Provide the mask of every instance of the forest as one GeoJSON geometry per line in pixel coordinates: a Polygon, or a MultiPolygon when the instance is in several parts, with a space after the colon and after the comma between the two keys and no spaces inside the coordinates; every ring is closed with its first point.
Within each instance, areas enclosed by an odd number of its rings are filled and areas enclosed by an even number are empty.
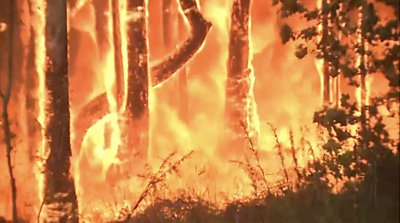
{"type": "Polygon", "coordinates": [[[51,223],[105,222],[109,223],[198,222],[227,223],[399,223],[400,78],[399,1],[391,0],[0,0],[0,223],[38,222],[51,223]]]}

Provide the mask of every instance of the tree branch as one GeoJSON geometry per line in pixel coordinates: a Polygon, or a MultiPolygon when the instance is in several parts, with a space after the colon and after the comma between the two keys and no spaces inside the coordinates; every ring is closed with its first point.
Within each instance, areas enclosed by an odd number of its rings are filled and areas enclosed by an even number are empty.
{"type": "Polygon", "coordinates": [[[207,35],[211,27],[211,23],[204,19],[197,6],[195,1],[191,0],[180,0],[180,4],[185,16],[188,20],[190,25],[190,34],[187,40],[180,46],[176,52],[169,56],[163,61],[156,65],[151,68],[151,74],[153,78],[152,82],[152,86],[157,86],[170,77],[179,69],[187,63],[194,55],[200,48],[204,42],[207,35]]]}

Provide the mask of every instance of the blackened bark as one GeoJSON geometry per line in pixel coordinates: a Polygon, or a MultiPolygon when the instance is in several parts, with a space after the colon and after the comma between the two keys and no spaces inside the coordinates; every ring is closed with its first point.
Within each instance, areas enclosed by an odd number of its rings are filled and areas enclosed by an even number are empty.
{"type": "MultiPolygon", "coordinates": [[[[153,77],[152,86],[154,87],[166,80],[187,62],[192,58],[195,53],[199,50],[205,39],[211,27],[211,23],[205,20],[199,11],[194,0],[181,0],[180,3],[182,8],[185,12],[185,17],[189,20],[190,28],[190,36],[180,48],[171,56],[170,56],[163,62],[154,67],[152,67],[150,73],[153,77]]],[[[98,106],[107,101],[107,97],[105,93],[96,98],[86,106],[83,108],[74,124],[79,126],[82,130],[80,132],[85,133],[91,125],[102,118],[105,114],[109,112],[108,106],[98,106]],[[96,107],[101,109],[97,111],[96,107]]],[[[147,93],[144,95],[139,95],[141,90],[135,87],[137,84],[139,88],[145,83],[132,83],[135,78],[144,79],[144,77],[135,77],[133,74],[141,69],[130,71],[130,83],[128,83],[129,89],[134,89],[129,99],[134,101],[129,102],[130,105],[136,105],[135,103],[142,100],[142,96],[147,97],[147,93]]],[[[147,105],[140,105],[136,108],[129,108],[136,110],[132,116],[134,118],[140,117],[144,115],[144,111],[148,110],[147,105]]],[[[80,136],[76,132],[75,137],[77,138],[75,145],[83,143],[77,139],[82,139],[83,139],[84,135],[80,136]]],[[[135,31],[137,35],[141,35],[139,32],[135,31]]],[[[144,99],[145,103],[147,103],[147,99],[144,99]]]]}
{"type": "Polygon", "coordinates": [[[47,57],[45,86],[48,93],[48,98],[46,108],[46,127],[45,131],[46,145],[49,155],[46,161],[45,178],[45,197],[42,216],[44,222],[78,222],[77,199],[73,179],[69,172],[70,168],[71,149],[70,140],[70,120],[68,78],[68,49],[67,26],[67,5],[66,0],[47,0],[46,19],[46,32],[45,36],[46,42],[46,55],[47,57]]]}
{"type": "Polygon", "coordinates": [[[179,69],[183,66],[190,60],[203,44],[208,33],[211,27],[211,23],[204,19],[204,18],[198,9],[195,1],[191,0],[180,0],[180,4],[185,16],[187,17],[190,25],[190,34],[188,39],[179,47],[177,51],[168,57],[162,62],[151,68],[151,74],[153,78],[152,82],[152,86],[156,86],[166,80],[171,76],[179,69]]]}
{"type": "Polygon", "coordinates": [[[148,62],[147,39],[146,23],[147,9],[144,0],[128,0],[127,5],[128,17],[131,12],[133,17],[127,22],[127,45],[128,67],[126,107],[124,109],[124,116],[128,119],[122,124],[124,144],[119,150],[118,156],[122,159],[129,159],[138,154],[140,158],[139,161],[144,161],[147,156],[148,148],[149,122],[148,93],[149,84],[148,75],[148,62]]]}
{"type": "Polygon", "coordinates": [[[252,72],[251,68],[249,66],[249,42],[248,38],[249,30],[249,20],[250,0],[235,0],[233,3],[231,19],[228,64],[228,74],[226,92],[226,115],[228,119],[228,125],[235,136],[232,140],[237,146],[238,144],[245,145],[247,135],[244,132],[244,131],[250,136],[254,143],[256,143],[257,137],[257,130],[255,121],[256,115],[253,92],[253,81],[251,76],[252,72]]]}
{"type": "Polygon", "coordinates": [[[128,21],[127,30],[128,28],[128,68],[127,99],[126,110],[132,120],[136,119],[140,119],[144,116],[148,116],[148,74],[148,57],[147,46],[146,21],[146,8],[144,0],[129,0],[127,3],[127,11],[135,14],[134,18],[128,21]]]}

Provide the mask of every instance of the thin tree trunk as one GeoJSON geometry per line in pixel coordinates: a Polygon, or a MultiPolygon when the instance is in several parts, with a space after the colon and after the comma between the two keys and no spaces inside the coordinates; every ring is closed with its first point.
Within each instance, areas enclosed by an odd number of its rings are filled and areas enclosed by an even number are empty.
{"type": "MultiPolygon", "coordinates": [[[[330,90],[331,92],[330,85],[331,87],[330,68],[328,63],[325,58],[323,60],[323,104],[326,105],[330,105],[331,99],[330,90]]],[[[323,50],[325,56],[327,53],[327,44],[329,31],[328,28],[329,23],[328,20],[328,16],[326,13],[324,16],[323,14],[322,25],[322,36],[323,50]]],[[[323,0],[322,7],[323,9],[328,4],[328,0],[323,0]]]]}
{"type": "MultiPolygon", "coordinates": [[[[182,37],[186,27],[183,18],[178,11],[176,4],[173,4],[172,0],[163,1],[162,7],[163,23],[163,35],[164,49],[167,53],[172,51],[176,48],[174,42],[183,40],[182,37]]],[[[172,105],[177,107],[178,113],[179,118],[186,123],[188,122],[188,101],[187,80],[186,67],[184,66],[177,71],[177,79],[173,82],[174,86],[173,90],[178,89],[178,94],[176,97],[172,97],[170,102],[172,105]]]]}
{"type": "Polygon", "coordinates": [[[228,125],[235,138],[228,140],[232,143],[244,146],[249,136],[254,146],[257,142],[258,132],[256,117],[257,117],[254,100],[253,89],[254,76],[252,76],[252,70],[249,64],[250,57],[249,54],[249,42],[248,38],[249,32],[249,20],[250,0],[234,0],[232,8],[230,34],[228,64],[228,74],[226,92],[226,115],[228,119],[228,125]]]}
{"type": "Polygon", "coordinates": [[[118,108],[122,105],[122,101],[124,93],[124,71],[122,53],[121,32],[120,9],[120,0],[113,0],[111,5],[112,9],[112,15],[113,33],[114,53],[115,75],[115,95],[117,100],[117,104],[118,108]]]}
{"type": "Polygon", "coordinates": [[[132,152],[132,148],[135,152],[139,152],[141,157],[147,157],[148,138],[149,130],[149,119],[148,96],[149,83],[148,74],[148,60],[146,23],[147,9],[144,0],[131,0],[127,2],[127,8],[128,12],[133,12],[138,17],[129,20],[127,25],[128,39],[128,69],[127,92],[127,101],[125,111],[128,122],[124,129],[127,135],[126,147],[132,152]]]}
{"type": "Polygon", "coordinates": [[[46,116],[47,116],[45,133],[46,143],[45,147],[49,153],[46,163],[45,176],[45,194],[42,218],[43,222],[78,222],[77,199],[75,191],[74,181],[70,173],[71,146],[70,143],[70,122],[68,78],[68,49],[67,26],[67,7],[66,0],[47,0],[46,21],[46,54],[47,58],[46,71],[46,89],[48,93],[47,97],[46,116]]]}
{"type": "MultiPolygon", "coordinates": [[[[3,4],[7,7],[7,16],[5,16],[4,21],[7,26],[5,31],[7,41],[7,45],[2,45],[5,49],[5,58],[6,63],[3,70],[6,74],[3,78],[0,76],[4,81],[5,85],[0,85],[1,113],[1,121],[2,123],[1,128],[3,132],[2,136],[5,144],[6,158],[5,163],[7,163],[7,167],[3,168],[8,170],[8,179],[5,180],[9,182],[11,196],[11,200],[8,200],[8,204],[11,206],[12,220],[13,223],[18,223],[17,202],[17,191],[15,173],[11,155],[13,147],[12,146],[11,126],[9,112],[11,107],[10,102],[13,98],[12,93],[14,87],[15,77],[13,73],[15,60],[15,48],[14,37],[19,34],[15,18],[18,18],[18,13],[16,1],[10,1],[3,4]]],[[[17,40],[21,40],[18,37],[17,40]]]]}
{"type": "MultiPolygon", "coordinates": [[[[181,7],[189,21],[190,27],[190,34],[186,41],[178,48],[178,50],[169,56],[162,62],[151,68],[149,72],[153,78],[151,83],[153,88],[166,80],[192,58],[202,45],[211,27],[211,23],[205,20],[196,5],[196,1],[192,0],[180,0],[181,7]]],[[[128,83],[128,97],[127,108],[130,112],[129,116],[136,120],[148,116],[147,93],[143,93],[145,87],[148,91],[147,81],[148,77],[143,73],[145,68],[143,63],[145,62],[147,67],[147,57],[141,59],[137,54],[140,52],[128,52],[128,56],[132,61],[128,62],[130,65],[128,83]],[[133,67],[136,64],[141,66],[137,68],[133,67]],[[134,80],[141,81],[140,83],[135,83],[134,80]],[[135,104],[139,102],[144,104],[135,104]]],[[[76,140],[76,145],[81,144],[83,138],[90,126],[91,126],[109,112],[109,108],[106,94],[101,94],[83,108],[74,124],[82,131],[75,134],[76,140]]],[[[134,49],[139,46],[144,54],[144,47],[138,43],[130,43],[131,45],[127,48],[134,49]]],[[[137,38],[146,38],[140,33],[131,28],[130,35],[135,34],[137,38]]],[[[129,3],[130,9],[134,8],[135,5],[141,5],[133,1],[129,3]]],[[[144,45],[143,39],[139,42],[144,45]]],[[[148,120],[143,125],[148,125],[148,120]]],[[[141,27],[135,21],[136,26],[141,27]]],[[[134,26],[132,21],[130,26],[134,26]]],[[[147,130],[144,131],[148,134],[147,130]]]]}

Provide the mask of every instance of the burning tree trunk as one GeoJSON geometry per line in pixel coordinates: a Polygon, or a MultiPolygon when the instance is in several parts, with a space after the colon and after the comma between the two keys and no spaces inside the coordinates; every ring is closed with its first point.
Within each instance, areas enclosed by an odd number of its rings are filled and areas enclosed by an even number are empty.
{"type": "MultiPolygon", "coordinates": [[[[163,1],[162,7],[163,23],[163,36],[164,48],[166,52],[169,52],[175,48],[175,46],[173,43],[174,40],[181,40],[182,34],[185,30],[185,24],[183,19],[175,5],[171,0],[163,1]]],[[[188,103],[187,80],[186,67],[182,67],[178,72],[177,80],[174,83],[176,87],[173,89],[178,89],[178,93],[177,97],[173,97],[173,101],[171,101],[174,105],[178,107],[178,113],[180,118],[186,122],[188,122],[188,103]]]]}
{"type": "MultiPolygon", "coordinates": [[[[137,120],[148,115],[148,100],[147,96],[148,92],[147,54],[144,53],[147,49],[145,38],[147,37],[139,30],[135,30],[141,28],[144,32],[145,20],[141,17],[144,13],[145,8],[142,8],[142,1],[131,1],[128,6],[128,10],[134,10],[132,16],[129,26],[129,38],[134,38],[135,42],[131,42],[127,49],[129,49],[128,56],[129,69],[128,86],[127,109],[130,119],[137,120]],[[135,49],[135,53],[130,51],[135,49]]],[[[190,25],[190,34],[188,39],[180,46],[176,52],[169,56],[162,62],[150,68],[150,73],[153,78],[151,82],[153,88],[166,80],[189,61],[199,49],[203,43],[211,27],[211,23],[205,20],[197,7],[195,0],[180,0],[180,5],[190,25]]],[[[109,112],[109,108],[106,94],[102,94],[96,98],[86,106],[85,106],[74,124],[76,129],[80,129],[80,133],[76,133],[75,145],[81,144],[83,138],[86,133],[87,129],[109,112]]],[[[148,129],[148,120],[142,125],[146,125],[145,129],[148,129]]]]}
{"type": "Polygon", "coordinates": [[[128,119],[127,128],[123,129],[127,132],[127,148],[134,148],[142,154],[147,151],[149,124],[148,118],[149,114],[148,103],[148,90],[149,86],[148,73],[147,31],[146,26],[147,9],[144,0],[131,0],[127,2],[128,17],[130,17],[127,25],[128,33],[128,69],[127,92],[127,101],[125,110],[125,114],[128,119]],[[129,16],[129,12],[134,15],[129,16]]]}
{"type": "Polygon", "coordinates": [[[115,80],[115,93],[117,101],[117,106],[120,107],[122,103],[120,98],[123,98],[124,90],[124,76],[123,63],[122,52],[121,33],[120,10],[120,1],[118,0],[113,0],[112,3],[111,7],[112,13],[113,41],[114,45],[114,57],[115,75],[116,79],[115,80]]]}
{"type": "Polygon", "coordinates": [[[249,62],[250,58],[249,41],[249,26],[250,18],[249,14],[250,8],[250,0],[234,0],[232,9],[229,46],[228,69],[228,74],[226,92],[226,111],[228,119],[228,124],[235,137],[234,139],[230,140],[233,143],[239,143],[244,146],[246,141],[246,137],[250,137],[255,146],[258,136],[257,117],[253,93],[254,77],[249,62]]]}
{"type": "Polygon", "coordinates": [[[66,0],[47,0],[46,21],[46,54],[47,58],[45,83],[47,92],[46,127],[45,135],[46,141],[45,147],[49,154],[46,161],[45,178],[45,193],[43,211],[42,217],[44,222],[78,222],[77,201],[73,179],[69,172],[70,168],[71,149],[70,140],[70,121],[68,79],[68,62],[67,13],[67,7],[66,0]]]}
{"type": "MultiPolygon", "coordinates": [[[[330,13],[325,13],[322,18],[322,23],[319,27],[321,34],[322,50],[324,57],[321,62],[320,66],[318,70],[321,78],[321,83],[322,87],[321,91],[322,95],[322,104],[326,106],[334,105],[336,106],[340,106],[340,98],[341,94],[340,83],[340,76],[334,77],[331,76],[331,66],[327,58],[329,54],[330,37],[330,29],[332,29],[330,21],[330,13]]],[[[327,7],[330,2],[329,0],[321,0],[317,2],[318,8],[322,9],[327,7]]],[[[338,34],[341,30],[334,30],[338,34]]],[[[318,67],[318,62],[316,62],[316,63],[318,67]]],[[[340,35],[338,38],[341,39],[340,35]]]]}

